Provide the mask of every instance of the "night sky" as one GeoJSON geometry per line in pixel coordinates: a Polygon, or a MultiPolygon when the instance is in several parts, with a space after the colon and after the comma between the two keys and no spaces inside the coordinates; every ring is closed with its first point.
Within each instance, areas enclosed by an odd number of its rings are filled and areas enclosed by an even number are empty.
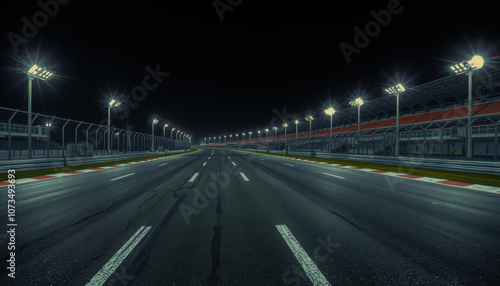
{"type": "MultiPolygon", "coordinates": [[[[322,110],[332,101],[337,109],[346,108],[352,91],[362,90],[367,100],[383,96],[381,91],[393,77],[416,85],[450,75],[447,61],[464,60],[475,52],[482,52],[487,61],[498,61],[499,22],[497,9],[493,9],[493,1],[439,1],[439,5],[428,1],[365,1],[227,1],[60,1],[59,10],[24,44],[12,46],[12,33],[23,37],[23,16],[33,23],[33,15],[43,10],[37,1],[2,1],[1,14],[2,51],[1,58],[1,106],[27,110],[27,86],[25,76],[13,70],[22,67],[22,61],[38,58],[58,75],[48,82],[34,84],[33,111],[56,116],[97,123],[106,117],[106,99],[111,93],[130,94],[133,88],[141,85],[149,67],[168,74],[158,86],[147,92],[147,96],[131,110],[128,119],[135,131],[150,132],[150,118],[156,114],[162,122],[176,125],[194,136],[195,142],[205,136],[219,135],[224,132],[241,132],[269,126],[276,107],[281,113],[286,105],[288,114],[301,116],[309,111],[323,117],[322,110]],[[355,27],[365,30],[366,23],[375,20],[370,11],[388,10],[388,5],[396,12],[378,31],[373,28],[370,42],[357,53],[351,54],[349,64],[340,47],[342,42],[355,48],[355,27]],[[221,12],[217,12],[214,2],[221,12]]],[[[118,111],[112,119],[115,126],[124,127],[126,122],[118,111]]],[[[156,83],[151,77],[149,84],[156,83]]]]}

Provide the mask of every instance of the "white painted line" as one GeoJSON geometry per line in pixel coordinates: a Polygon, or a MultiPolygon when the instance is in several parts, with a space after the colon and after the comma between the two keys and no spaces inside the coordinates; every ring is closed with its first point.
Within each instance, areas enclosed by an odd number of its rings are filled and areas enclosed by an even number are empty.
{"type": "Polygon", "coordinates": [[[93,286],[95,285],[100,286],[105,284],[108,279],[115,271],[119,266],[148,232],[151,228],[151,226],[142,226],[114,255],[102,268],[91,280],[86,286],[93,286]]]}
{"type": "Polygon", "coordinates": [[[135,174],[136,173],[132,173],[122,176],[112,179],[110,180],[112,181],[120,179],[126,177],[130,176],[135,174]]]}
{"type": "Polygon", "coordinates": [[[245,181],[250,181],[243,172],[240,172],[240,174],[245,181]]]}
{"type": "Polygon", "coordinates": [[[209,161],[211,157],[208,157],[208,159],[209,161]]]}
{"type": "Polygon", "coordinates": [[[235,166],[237,165],[233,162],[230,162],[235,166]]]}
{"type": "Polygon", "coordinates": [[[228,155],[228,159],[232,159],[229,157],[228,155]]]}
{"type": "Polygon", "coordinates": [[[283,164],[289,166],[294,167],[295,165],[290,164],[286,163],[283,164]]]}
{"type": "Polygon", "coordinates": [[[165,164],[158,165],[159,167],[169,164],[167,163],[163,163],[165,164]]]}
{"type": "Polygon", "coordinates": [[[276,225],[276,227],[298,261],[309,278],[313,285],[331,285],[308,255],[294,236],[287,227],[286,225],[276,225]]]}
{"type": "MultiPolygon", "coordinates": [[[[85,169],[83,170],[77,170],[77,172],[84,173],[86,173],[95,171],[97,170],[85,169]]],[[[103,167],[98,167],[101,168],[103,167]]]]}
{"type": "Polygon", "coordinates": [[[491,186],[480,185],[474,184],[476,185],[464,186],[463,188],[473,189],[474,190],[486,192],[492,193],[496,193],[496,194],[500,193],[500,188],[491,186]]]}
{"type": "Polygon", "coordinates": [[[339,176],[327,173],[322,173],[322,174],[334,177],[342,179],[346,179],[343,177],[339,176]]]}
{"type": "Polygon", "coordinates": [[[264,160],[266,159],[260,158],[258,159],[263,160],[264,160]]]}
{"type": "Polygon", "coordinates": [[[194,181],[197,177],[199,175],[198,171],[197,173],[195,173],[189,181],[190,183],[194,182],[194,181]]]}
{"type": "Polygon", "coordinates": [[[207,163],[208,162],[204,162],[202,166],[205,166],[207,163]]]}

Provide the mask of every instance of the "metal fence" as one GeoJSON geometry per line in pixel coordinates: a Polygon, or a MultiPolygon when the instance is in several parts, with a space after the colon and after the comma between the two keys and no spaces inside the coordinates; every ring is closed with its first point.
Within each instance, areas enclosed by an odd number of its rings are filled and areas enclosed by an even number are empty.
{"type": "MultiPolygon", "coordinates": [[[[32,158],[49,157],[68,157],[127,154],[149,151],[161,151],[189,149],[191,144],[187,142],[163,137],[162,134],[154,135],[113,127],[108,130],[107,126],[37,113],[32,113],[32,149],[31,154],[32,158]]],[[[0,160],[7,160],[28,158],[28,112],[20,110],[0,107],[0,160]]]]}

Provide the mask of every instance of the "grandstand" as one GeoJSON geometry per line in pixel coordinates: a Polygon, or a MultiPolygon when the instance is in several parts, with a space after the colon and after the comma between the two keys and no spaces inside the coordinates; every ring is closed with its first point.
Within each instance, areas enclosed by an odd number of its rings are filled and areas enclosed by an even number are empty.
{"type": "MultiPolygon", "coordinates": [[[[442,157],[450,153],[451,145],[455,144],[458,156],[463,156],[465,152],[468,120],[467,93],[467,77],[450,76],[411,88],[400,96],[399,138],[401,155],[434,156],[442,157]]],[[[351,107],[339,110],[334,115],[334,126],[330,140],[329,116],[323,115],[313,121],[313,129],[311,137],[308,128],[302,126],[296,140],[296,133],[288,133],[286,139],[289,150],[314,150],[337,153],[378,155],[393,155],[395,150],[396,108],[395,97],[387,95],[368,101],[361,107],[361,120],[359,136],[357,124],[357,107],[351,107]]],[[[473,122],[471,130],[473,149],[472,156],[497,160],[500,149],[498,143],[498,126],[500,119],[500,69],[491,71],[481,71],[473,77],[473,103],[472,108],[473,122]]],[[[265,146],[270,149],[285,149],[285,135],[281,134],[276,139],[269,137],[265,146]]],[[[249,145],[262,144],[266,139],[261,137],[261,143],[257,139],[212,145],[231,145],[238,144],[249,145]]]]}

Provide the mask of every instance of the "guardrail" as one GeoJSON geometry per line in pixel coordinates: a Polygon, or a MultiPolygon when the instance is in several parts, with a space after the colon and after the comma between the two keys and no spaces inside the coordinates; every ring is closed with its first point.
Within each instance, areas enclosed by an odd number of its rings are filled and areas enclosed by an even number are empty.
{"type": "Polygon", "coordinates": [[[0,174],[6,174],[8,169],[15,169],[17,172],[38,170],[54,168],[61,168],[67,166],[76,166],[97,163],[111,162],[130,159],[165,154],[169,154],[184,153],[184,150],[172,150],[174,151],[160,152],[156,153],[146,152],[122,155],[117,156],[117,155],[85,157],[49,158],[25,160],[0,161],[0,174]]]}
{"type": "MultiPolygon", "coordinates": [[[[345,160],[358,161],[374,163],[410,167],[425,168],[472,173],[478,173],[500,175],[500,162],[464,161],[466,160],[447,160],[424,158],[393,157],[366,155],[351,155],[314,152],[315,154],[311,152],[296,151],[292,151],[287,154],[292,155],[313,157],[345,160]]],[[[269,150],[269,153],[284,154],[285,151],[269,150]]],[[[266,151],[261,149],[244,149],[251,151],[266,151]]]]}

